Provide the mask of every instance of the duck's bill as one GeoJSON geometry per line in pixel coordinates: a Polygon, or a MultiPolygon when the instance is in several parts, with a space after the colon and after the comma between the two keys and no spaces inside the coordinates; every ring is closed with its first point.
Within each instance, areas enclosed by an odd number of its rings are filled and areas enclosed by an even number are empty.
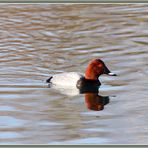
{"type": "Polygon", "coordinates": [[[104,74],[106,74],[110,76],[118,76],[114,73],[110,72],[110,70],[105,66],[104,70],[104,74]]]}
{"type": "Polygon", "coordinates": [[[117,76],[117,74],[113,73],[112,74],[111,72],[107,74],[110,76],[117,76]]]}

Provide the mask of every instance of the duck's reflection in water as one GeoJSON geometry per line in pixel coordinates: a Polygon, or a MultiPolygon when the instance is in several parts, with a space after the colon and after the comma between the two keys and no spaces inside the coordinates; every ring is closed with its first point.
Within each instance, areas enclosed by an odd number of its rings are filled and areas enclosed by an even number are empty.
{"type": "Polygon", "coordinates": [[[104,109],[104,105],[105,105],[109,103],[109,96],[101,96],[96,93],[85,93],[85,102],[88,109],[96,111],[100,111],[104,109]]]}
{"type": "Polygon", "coordinates": [[[110,99],[109,100],[109,96],[103,96],[99,95],[99,87],[95,86],[97,87],[84,87],[80,89],[80,93],[83,94],[84,94],[85,99],[85,103],[88,109],[90,110],[99,111],[103,110],[105,105],[108,104],[110,99]]]}
{"type": "Polygon", "coordinates": [[[87,108],[90,110],[96,111],[100,111],[103,110],[105,105],[109,103],[110,99],[109,100],[109,96],[103,96],[99,95],[99,87],[97,86],[90,86],[92,87],[88,86],[82,87],[78,89],[79,88],[63,87],[65,88],[61,87],[58,87],[54,85],[50,85],[52,84],[48,85],[49,87],[54,89],[56,90],[61,94],[63,94],[69,96],[75,96],[79,94],[84,94],[85,103],[87,108]]]}

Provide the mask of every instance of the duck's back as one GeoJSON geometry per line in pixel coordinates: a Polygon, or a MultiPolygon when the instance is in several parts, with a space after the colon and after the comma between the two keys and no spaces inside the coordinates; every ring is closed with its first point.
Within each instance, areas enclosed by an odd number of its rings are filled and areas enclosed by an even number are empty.
{"type": "Polygon", "coordinates": [[[50,83],[57,85],[66,86],[72,86],[76,87],[78,80],[79,80],[84,77],[83,76],[83,75],[79,73],[75,72],[65,72],[67,73],[62,73],[53,75],[50,80],[50,83]]]}

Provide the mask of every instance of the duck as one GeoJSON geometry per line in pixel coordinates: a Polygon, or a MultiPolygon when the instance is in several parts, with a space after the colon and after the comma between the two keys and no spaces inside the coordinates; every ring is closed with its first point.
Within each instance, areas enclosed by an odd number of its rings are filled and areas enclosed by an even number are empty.
{"type": "Polygon", "coordinates": [[[96,86],[100,86],[101,84],[100,80],[99,82],[99,77],[104,74],[111,76],[117,76],[117,74],[111,72],[107,67],[104,62],[100,59],[94,59],[89,62],[84,75],[80,73],[76,72],[65,72],[57,74],[54,75],[49,77],[46,81],[48,83],[53,85],[70,87],[75,87],[79,89],[86,90],[90,88],[90,86],[92,90],[93,87],[96,88],[96,86]]]}

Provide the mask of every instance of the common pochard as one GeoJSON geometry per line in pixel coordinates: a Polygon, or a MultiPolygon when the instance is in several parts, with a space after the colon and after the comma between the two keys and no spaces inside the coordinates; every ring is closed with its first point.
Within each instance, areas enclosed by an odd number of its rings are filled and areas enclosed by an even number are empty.
{"type": "Polygon", "coordinates": [[[99,80],[99,76],[103,74],[106,74],[110,76],[116,76],[116,74],[111,72],[110,71],[102,60],[98,59],[93,59],[88,65],[85,72],[85,75],[79,74],[81,73],[73,72],[66,72],[58,74],[56,74],[52,76],[48,79],[45,81],[48,83],[56,85],[72,87],[77,87],[79,90],[82,87],[95,87],[101,85],[100,81],[99,80]]]}

